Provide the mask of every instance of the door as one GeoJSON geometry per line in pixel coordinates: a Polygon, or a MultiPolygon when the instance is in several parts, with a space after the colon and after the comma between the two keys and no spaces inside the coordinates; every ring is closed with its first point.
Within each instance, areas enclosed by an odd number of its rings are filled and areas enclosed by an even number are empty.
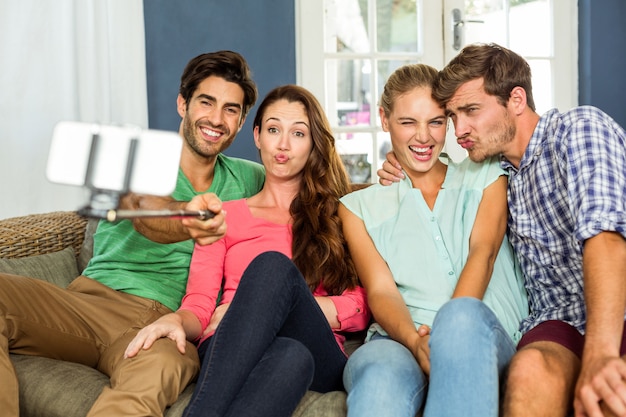
{"type": "Polygon", "coordinates": [[[537,109],[540,114],[554,107],[566,110],[576,105],[578,93],[577,82],[577,2],[568,0],[444,0],[444,59],[447,63],[466,44],[478,42],[494,42],[511,49],[524,57],[530,64],[533,77],[533,93],[537,109]]]}
{"type": "MultiPolygon", "coordinates": [[[[376,171],[381,165],[390,146],[388,135],[381,130],[378,112],[378,101],[387,77],[402,64],[422,62],[440,69],[469,42],[495,42],[514,50],[529,60],[533,73],[534,94],[539,113],[556,106],[563,109],[575,106],[577,99],[577,66],[576,3],[566,0],[296,0],[296,46],[298,83],[312,91],[324,106],[337,140],[337,146],[353,182],[376,182],[376,171]]],[[[461,160],[467,154],[456,143],[453,129],[449,129],[446,150],[454,160],[461,160]]]]}

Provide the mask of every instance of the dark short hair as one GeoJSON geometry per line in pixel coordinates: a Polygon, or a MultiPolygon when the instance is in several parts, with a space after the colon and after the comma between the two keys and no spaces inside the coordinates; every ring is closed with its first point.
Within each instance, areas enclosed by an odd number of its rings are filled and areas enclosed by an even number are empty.
{"type": "Polygon", "coordinates": [[[518,86],[525,90],[528,106],[535,112],[535,105],[532,93],[531,72],[529,64],[523,57],[508,49],[494,43],[484,44],[477,43],[467,46],[445,66],[433,88],[433,95],[435,99],[445,106],[462,84],[475,79],[483,78],[485,92],[496,97],[499,103],[506,107],[511,91],[518,86]]]}
{"type": "Polygon", "coordinates": [[[227,81],[235,83],[241,87],[244,93],[244,100],[242,112],[244,118],[256,101],[258,94],[256,85],[252,78],[252,73],[245,59],[238,53],[231,51],[224,50],[215,52],[201,54],[190,60],[186,66],[181,77],[179,92],[183,99],[188,103],[201,82],[211,76],[216,76],[222,78],[227,81]]]}

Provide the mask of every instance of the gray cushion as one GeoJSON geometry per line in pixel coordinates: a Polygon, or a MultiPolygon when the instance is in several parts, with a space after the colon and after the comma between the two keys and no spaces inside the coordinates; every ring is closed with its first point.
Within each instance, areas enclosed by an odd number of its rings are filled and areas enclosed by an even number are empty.
{"type": "Polygon", "coordinates": [[[77,260],[78,270],[81,274],[86,267],[93,254],[93,235],[95,234],[99,221],[98,219],[89,219],[86,228],[83,242],[80,250],[80,254],[77,260]]]}
{"type": "Polygon", "coordinates": [[[79,275],[74,251],[70,246],[60,251],[48,254],[32,256],[23,258],[0,259],[0,273],[4,273],[36,278],[50,282],[64,288],[74,279],[79,275]]]}
{"type": "Polygon", "coordinates": [[[323,394],[311,391],[307,391],[307,392],[292,415],[292,417],[345,417],[347,412],[346,397],[346,393],[342,391],[334,391],[323,394]]]}
{"type": "MultiPolygon", "coordinates": [[[[20,415],[31,417],[39,416],[52,417],[78,417],[85,416],[104,387],[110,383],[108,377],[96,370],[85,365],[41,357],[10,354],[11,360],[15,368],[20,386],[20,415]]],[[[176,403],[166,410],[165,417],[180,417],[192,394],[195,384],[190,384],[181,395],[176,403]]]]}
{"type": "MultiPolygon", "coordinates": [[[[94,369],[80,364],[45,358],[11,354],[11,359],[15,367],[20,385],[20,401],[21,415],[31,417],[39,416],[52,417],[77,417],[86,415],[92,405],[102,390],[110,382],[106,376],[94,369]]],[[[345,393],[337,391],[321,394],[316,392],[308,391],[294,412],[292,417],[345,417],[346,413],[345,393]]],[[[188,403],[193,392],[195,384],[190,384],[179,397],[178,401],[165,411],[165,417],[180,417],[188,403]]]]}
{"type": "Polygon", "coordinates": [[[24,356],[11,354],[11,359],[15,367],[20,387],[20,415],[29,416],[63,417],[74,416],[85,416],[104,386],[109,383],[108,378],[96,370],[84,365],[40,357],[24,356]]]}

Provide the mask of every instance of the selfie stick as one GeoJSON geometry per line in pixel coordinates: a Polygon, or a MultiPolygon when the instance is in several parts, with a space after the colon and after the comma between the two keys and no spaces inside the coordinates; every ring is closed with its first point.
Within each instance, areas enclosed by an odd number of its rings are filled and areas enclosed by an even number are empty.
{"type": "Polygon", "coordinates": [[[206,210],[195,210],[197,211],[189,210],[134,210],[112,209],[106,211],[106,215],[102,217],[105,218],[110,222],[112,222],[123,219],[144,218],[167,217],[172,218],[195,217],[201,220],[207,220],[214,217],[216,213],[206,210]]]}
{"type": "Polygon", "coordinates": [[[138,139],[132,138],[129,144],[128,155],[122,190],[102,190],[97,188],[93,183],[93,173],[96,158],[99,150],[100,140],[99,132],[95,131],[92,135],[92,140],[87,169],[85,177],[85,184],[92,192],[90,204],[82,209],[78,210],[78,214],[84,216],[105,219],[110,222],[124,219],[143,218],[159,218],[167,217],[172,218],[195,217],[201,220],[206,220],[214,217],[216,214],[207,210],[128,210],[114,208],[119,205],[120,195],[124,194],[129,190],[130,177],[133,167],[138,143],[138,139]]]}
{"type": "Polygon", "coordinates": [[[214,217],[216,213],[206,210],[136,210],[114,209],[97,209],[89,206],[83,208],[78,211],[78,214],[82,216],[96,218],[105,219],[110,222],[126,219],[143,218],[174,218],[195,217],[201,220],[207,220],[214,217]]]}

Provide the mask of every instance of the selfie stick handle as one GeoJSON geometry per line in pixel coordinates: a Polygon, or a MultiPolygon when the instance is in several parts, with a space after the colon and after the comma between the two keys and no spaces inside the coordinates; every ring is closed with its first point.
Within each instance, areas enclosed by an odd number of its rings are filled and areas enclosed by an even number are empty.
{"type": "Polygon", "coordinates": [[[100,219],[105,219],[110,222],[126,219],[143,218],[172,218],[195,217],[201,220],[207,220],[214,217],[217,214],[208,210],[138,210],[116,209],[100,209],[88,206],[78,210],[78,214],[82,216],[100,219]]]}
{"type": "Polygon", "coordinates": [[[195,217],[201,220],[206,220],[215,216],[215,213],[207,210],[133,210],[111,209],[106,211],[106,216],[103,216],[110,222],[124,219],[143,218],[148,218],[167,217],[172,218],[195,217]]]}

